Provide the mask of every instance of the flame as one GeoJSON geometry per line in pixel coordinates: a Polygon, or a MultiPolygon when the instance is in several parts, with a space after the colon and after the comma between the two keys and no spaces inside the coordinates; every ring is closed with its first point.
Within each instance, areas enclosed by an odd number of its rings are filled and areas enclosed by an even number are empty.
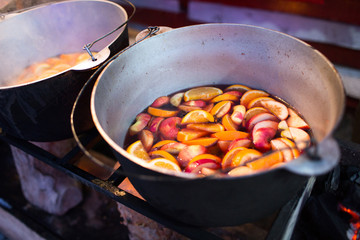
{"type": "Polygon", "coordinates": [[[339,204],[340,210],[347,213],[351,216],[350,222],[351,228],[353,231],[353,235],[351,238],[351,240],[356,240],[359,238],[357,237],[360,230],[360,214],[355,211],[351,210],[351,209],[346,207],[340,203],[339,204]]]}

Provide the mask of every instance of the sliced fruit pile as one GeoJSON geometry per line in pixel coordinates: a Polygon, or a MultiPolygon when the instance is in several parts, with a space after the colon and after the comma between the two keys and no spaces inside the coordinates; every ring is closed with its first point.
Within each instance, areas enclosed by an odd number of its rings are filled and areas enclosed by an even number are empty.
{"type": "Polygon", "coordinates": [[[299,156],[310,144],[309,126],[299,114],[282,101],[280,101],[263,90],[253,89],[243,85],[233,85],[222,89],[214,86],[199,87],[167,96],[158,97],[144,112],[138,114],[135,121],[129,128],[128,137],[134,139],[127,149],[128,152],[146,161],[151,165],[176,171],[181,171],[206,175],[221,171],[233,176],[246,175],[278,166],[299,156]]]}
{"type": "Polygon", "coordinates": [[[19,76],[16,83],[24,83],[34,81],[40,79],[46,78],[68,69],[76,65],[85,60],[90,58],[89,53],[71,53],[67,54],[61,54],[58,56],[46,59],[46,60],[41,62],[35,63],[26,68],[19,76]]]}

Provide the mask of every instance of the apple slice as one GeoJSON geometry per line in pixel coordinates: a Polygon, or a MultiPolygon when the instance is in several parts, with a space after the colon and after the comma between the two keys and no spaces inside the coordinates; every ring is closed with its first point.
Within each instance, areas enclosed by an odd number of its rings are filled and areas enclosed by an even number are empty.
{"type": "Polygon", "coordinates": [[[179,132],[179,127],[181,122],[181,118],[179,117],[172,117],[164,119],[162,122],[161,122],[159,127],[159,131],[161,135],[162,140],[174,140],[177,138],[178,130],[179,132]]]}
{"type": "Polygon", "coordinates": [[[215,170],[220,169],[221,165],[216,161],[212,159],[198,159],[200,160],[193,161],[188,164],[185,169],[185,172],[190,173],[201,173],[201,170],[204,168],[211,169],[215,170]]]}
{"type": "Polygon", "coordinates": [[[266,101],[261,101],[261,105],[272,113],[276,116],[281,120],[285,120],[288,116],[289,114],[287,106],[280,102],[275,100],[264,100],[266,101]]]}
{"type": "Polygon", "coordinates": [[[151,132],[156,133],[157,133],[159,128],[160,124],[165,118],[161,117],[153,117],[149,123],[148,124],[148,128],[151,132]]]}
{"type": "Polygon", "coordinates": [[[242,122],[244,118],[246,111],[246,110],[245,106],[241,105],[237,105],[233,107],[233,113],[231,115],[231,119],[236,125],[240,125],[242,122]]]}
{"type": "Polygon", "coordinates": [[[311,128],[309,126],[293,109],[289,108],[288,107],[289,115],[289,116],[287,120],[286,121],[289,127],[294,127],[303,129],[307,129],[311,128]]]}
{"type": "Polygon", "coordinates": [[[276,134],[277,130],[271,127],[268,127],[264,128],[257,128],[257,130],[252,132],[252,136],[254,147],[259,150],[263,152],[265,152],[271,149],[271,145],[270,142],[274,137],[276,134]]]}
{"type": "Polygon", "coordinates": [[[147,152],[152,148],[154,141],[154,137],[152,132],[148,130],[145,129],[141,131],[139,135],[139,138],[144,147],[147,152]]]}
{"type": "MultiPolygon", "coordinates": [[[[174,141],[175,142],[170,142],[165,144],[160,147],[160,150],[162,150],[166,151],[171,154],[176,155],[180,153],[180,151],[184,149],[184,148],[188,146],[185,144],[174,141]]],[[[155,147],[156,143],[154,146],[155,147]]]]}
{"type": "Polygon", "coordinates": [[[170,101],[170,97],[166,96],[160,96],[162,97],[158,97],[156,100],[155,98],[154,102],[149,106],[153,107],[158,108],[163,106],[169,103],[170,101]]]}
{"type": "Polygon", "coordinates": [[[252,129],[256,123],[266,120],[278,121],[278,118],[274,115],[270,113],[259,113],[248,120],[245,125],[246,129],[250,132],[252,131],[252,129]]]}
{"type": "Polygon", "coordinates": [[[239,166],[241,167],[237,167],[229,171],[228,174],[230,176],[243,176],[252,174],[256,171],[246,166],[239,166]]]}
{"type": "Polygon", "coordinates": [[[243,147],[247,148],[251,146],[252,141],[250,139],[246,138],[239,138],[241,139],[236,139],[232,141],[231,142],[229,145],[227,150],[229,151],[234,148],[239,147],[243,147]]]}
{"type": "Polygon", "coordinates": [[[178,92],[180,93],[177,93],[170,97],[170,104],[176,107],[177,107],[181,104],[184,94],[183,92],[178,92]]]}
{"type": "Polygon", "coordinates": [[[281,140],[282,139],[276,138],[278,139],[272,139],[270,142],[272,150],[276,151],[280,151],[282,153],[284,161],[288,162],[292,160],[294,157],[292,150],[286,143],[281,140]]]}
{"type": "Polygon", "coordinates": [[[231,109],[233,103],[231,102],[233,101],[222,101],[217,103],[216,103],[212,109],[210,110],[210,114],[211,114],[215,117],[219,119],[220,118],[221,118],[228,113],[231,109]]]}
{"type": "Polygon", "coordinates": [[[227,152],[230,145],[232,141],[228,140],[219,140],[217,143],[217,145],[223,153],[226,153],[227,152]]]}
{"type": "Polygon", "coordinates": [[[178,157],[178,161],[181,167],[186,167],[191,160],[198,155],[203,154],[205,154],[207,151],[206,147],[205,147],[201,145],[189,145],[191,146],[187,146],[179,152],[178,157]]]}
{"type": "Polygon", "coordinates": [[[202,108],[206,106],[208,104],[203,100],[189,100],[191,101],[184,102],[183,105],[197,107],[202,108]]]}
{"type": "Polygon", "coordinates": [[[255,124],[252,130],[253,132],[256,131],[261,128],[273,128],[276,132],[278,129],[278,123],[277,121],[269,120],[263,120],[265,121],[261,121],[255,124]]]}
{"type": "Polygon", "coordinates": [[[289,132],[284,132],[286,131],[281,132],[281,136],[284,137],[288,138],[294,141],[296,145],[297,148],[301,151],[308,147],[310,144],[311,138],[310,140],[310,135],[304,130],[299,128],[289,127],[289,132]]]}
{"type": "Polygon", "coordinates": [[[129,129],[129,133],[131,136],[135,135],[144,129],[147,125],[151,119],[151,115],[146,113],[141,113],[136,116],[136,120],[134,124],[131,125],[129,129]]]}

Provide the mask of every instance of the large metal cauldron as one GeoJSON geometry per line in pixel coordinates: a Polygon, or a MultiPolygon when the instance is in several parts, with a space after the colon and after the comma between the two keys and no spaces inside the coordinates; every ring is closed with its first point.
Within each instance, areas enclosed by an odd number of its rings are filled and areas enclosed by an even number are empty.
{"type": "Polygon", "coordinates": [[[331,137],[332,133],[342,116],[344,104],[344,89],[338,73],[326,58],[310,46],[288,35],[258,27],[234,24],[206,24],[180,28],[158,35],[139,43],[123,53],[106,67],[95,83],[91,100],[91,109],[96,127],[104,138],[115,151],[124,170],[129,173],[132,184],[148,202],[166,214],[186,223],[202,226],[220,226],[235,225],[265,217],[280,208],[299,191],[309,176],[326,173],[336,165],[339,159],[339,149],[336,143],[331,137]],[[183,173],[172,176],[166,173],[148,169],[142,160],[130,155],[122,148],[127,130],[136,115],[148,106],[156,97],[192,87],[218,84],[244,84],[255,88],[264,89],[271,93],[284,99],[301,112],[311,126],[317,143],[311,150],[317,149],[317,153],[321,159],[314,160],[310,155],[305,154],[280,168],[247,176],[222,178],[195,178],[183,173]],[[144,175],[154,176],[147,179],[144,175]]]}
{"type": "MultiPolygon", "coordinates": [[[[91,50],[100,53],[96,55],[97,61],[88,61],[48,78],[25,84],[18,84],[14,81],[24,68],[30,65],[64,53],[70,53],[83,52],[84,45],[92,42],[117,28],[127,21],[127,13],[120,5],[111,2],[99,0],[88,0],[84,1],[67,1],[42,5],[20,13],[5,15],[4,20],[0,20],[0,128],[7,133],[23,139],[35,141],[54,141],[72,137],[69,117],[76,97],[84,84],[94,72],[97,67],[107,59],[129,45],[127,28],[123,27],[95,44],[91,50]]],[[[93,126],[92,120],[79,118],[79,131],[86,130],[93,126]]],[[[79,116],[90,116],[89,102],[82,101],[78,111],[88,112],[88,114],[79,114],[79,116]]]]}

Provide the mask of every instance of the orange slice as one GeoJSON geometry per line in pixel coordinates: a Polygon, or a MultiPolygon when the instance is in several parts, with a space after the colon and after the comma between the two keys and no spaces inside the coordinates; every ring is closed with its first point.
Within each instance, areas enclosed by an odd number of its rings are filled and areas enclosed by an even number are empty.
{"type": "Polygon", "coordinates": [[[186,114],[182,119],[181,124],[197,123],[201,123],[214,122],[214,118],[213,115],[206,111],[202,110],[195,110],[186,114]]]}
{"type": "Polygon", "coordinates": [[[149,161],[149,166],[154,166],[165,169],[172,170],[177,172],[181,172],[181,169],[179,165],[168,159],[164,158],[156,158],[154,159],[149,161]]]}
{"type": "Polygon", "coordinates": [[[186,128],[191,129],[205,131],[213,133],[221,131],[224,131],[225,129],[223,125],[219,123],[191,123],[186,126],[186,128]]]}
{"type": "Polygon", "coordinates": [[[231,166],[231,163],[235,155],[239,152],[248,149],[244,147],[236,147],[238,148],[234,148],[227,152],[223,158],[221,164],[223,169],[225,169],[231,166]]]}
{"type": "Polygon", "coordinates": [[[223,93],[224,92],[220,89],[215,87],[200,87],[196,88],[193,88],[189,90],[184,93],[184,101],[197,100],[210,100],[215,97],[223,93]]]}
{"type": "Polygon", "coordinates": [[[247,91],[251,90],[251,88],[247,86],[239,84],[234,84],[236,85],[232,85],[226,88],[225,91],[225,92],[228,91],[233,91],[233,90],[242,92],[243,93],[247,91]]]}
{"type": "Polygon", "coordinates": [[[266,113],[270,112],[266,109],[262,107],[253,107],[255,108],[251,108],[246,111],[243,121],[244,124],[250,119],[254,116],[261,113],[266,113]]]}
{"type": "Polygon", "coordinates": [[[231,102],[233,101],[223,101],[216,103],[214,107],[210,110],[210,114],[217,117],[217,118],[221,118],[230,111],[233,103],[231,102]]]}
{"type": "Polygon", "coordinates": [[[175,157],[171,154],[163,150],[155,150],[157,151],[153,151],[149,153],[150,157],[153,158],[165,158],[173,162],[178,164],[178,162],[175,157]]]}
{"type": "Polygon", "coordinates": [[[230,141],[241,138],[247,138],[249,137],[249,133],[240,131],[221,131],[223,132],[219,132],[211,134],[211,137],[215,137],[222,141],[230,141]]]}
{"type": "Polygon", "coordinates": [[[178,111],[174,111],[168,110],[157,108],[152,107],[148,107],[148,108],[147,112],[153,116],[160,117],[172,117],[177,115],[178,111]]]}
{"type": "Polygon", "coordinates": [[[222,94],[217,96],[210,100],[212,101],[209,102],[213,102],[216,103],[214,102],[227,101],[235,101],[239,100],[239,97],[235,95],[226,93],[224,93],[222,94]]]}
{"type": "Polygon", "coordinates": [[[139,158],[146,160],[150,160],[150,158],[149,154],[148,154],[140,140],[133,142],[127,149],[127,152],[139,158]]]}
{"type": "Polygon", "coordinates": [[[268,169],[272,166],[276,164],[281,163],[283,160],[283,156],[281,152],[280,151],[276,151],[274,152],[262,157],[259,159],[252,162],[247,163],[246,165],[252,169],[255,170],[263,170],[268,169]]]}
{"type": "Polygon", "coordinates": [[[248,105],[252,100],[257,98],[260,97],[265,97],[269,96],[269,93],[266,92],[261,90],[250,90],[246,92],[245,92],[240,99],[240,104],[245,106],[248,110],[249,109],[248,105]]]}
{"type": "Polygon", "coordinates": [[[219,163],[221,163],[222,159],[221,158],[217,156],[212,154],[207,154],[207,153],[205,154],[201,154],[194,157],[189,163],[189,164],[195,161],[202,159],[210,159],[214,160],[219,163]]]}
{"type": "Polygon", "coordinates": [[[262,156],[262,153],[254,149],[246,149],[242,151],[239,151],[233,158],[230,165],[232,167],[236,167],[240,165],[244,164],[249,161],[255,158],[262,156]]]}
{"type": "Polygon", "coordinates": [[[236,131],[238,130],[238,126],[235,124],[231,118],[230,114],[225,114],[227,115],[223,116],[222,120],[222,124],[227,131],[236,131]]]}
{"type": "Polygon", "coordinates": [[[262,107],[261,102],[262,101],[270,100],[274,100],[273,98],[269,97],[260,97],[256,98],[252,100],[248,103],[248,109],[250,109],[256,107],[262,107]]]}
{"type": "Polygon", "coordinates": [[[177,135],[177,140],[181,142],[189,141],[190,140],[205,136],[205,135],[209,134],[209,132],[198,130],[191,129],[185,128],[181,130],[180,130],[177,135]]]}
{"type": "Polygon", "coordinates": [[[198,138],[182,142],[187,145],[200,145],[205,147],[209,147],[215,145],[218,140],[217,138],[211,137],[204,137],[202,138],[198,138]]]}
{"type": "Polygon", "coordinates": [[[169,143],[176,143],[176,141],[174,140],[163,140],[158,142],[154,145],[153,145],[152,149],[160,148],[161,147],[169,143]]]}

